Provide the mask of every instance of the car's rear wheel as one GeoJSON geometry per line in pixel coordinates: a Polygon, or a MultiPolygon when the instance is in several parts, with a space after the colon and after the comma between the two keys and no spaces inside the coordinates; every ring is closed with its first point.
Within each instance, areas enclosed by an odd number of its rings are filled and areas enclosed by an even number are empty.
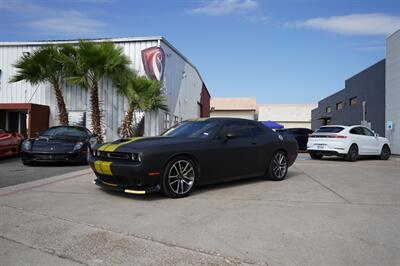
{"type": "Polygon", "coordinates": [[[273,155],[269,165],[267,174],[268,178],[274,181],[279,181],[284,180],[287,174],[288,167],[287,158],[286,154],[282,151],[278,151],[273,154],[273,155]]]}
{"type": "Polygon", "coordinates": [[[309,153],[310,157],[313,159],[319,160],[322,159],[323,155],[319,154],[311,153],[309,153]]]}
{"type": "Polygon", "coordinates": [[[379,158],[382,160],[387,160],[389,159],[391,155],[391,151],[389,146],[386,143],[382,148],[379,158]]]}
{"type": "Polygon", "coordinates": [[[349,161],[353,162],[357,160],[359,156],[359,152],[358,147],[356,144],[352,144],[350,147],[348,152],[346,156],[345,157],[346,160],[349,161]]]}
{"type": "Polygon", "coordinates": [[[167,165],[164,172],[162,185],[162,189],[165,194],[169,197],[174,198],[179,198],[188,196],[192,190],[194,186],[197,175],[195,165],[192,160],[185,156],[180,156],[172,159],[167,165]]]}

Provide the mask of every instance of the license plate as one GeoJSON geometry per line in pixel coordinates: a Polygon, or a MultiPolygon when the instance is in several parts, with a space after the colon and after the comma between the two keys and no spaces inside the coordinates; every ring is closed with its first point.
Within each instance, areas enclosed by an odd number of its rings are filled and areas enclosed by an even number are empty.
{"type": "Polygon", "coordinates": [[[325,147],[326,146],[322,144],[318,144],[316,145],[317,149],[323,150],[325,147]]]}

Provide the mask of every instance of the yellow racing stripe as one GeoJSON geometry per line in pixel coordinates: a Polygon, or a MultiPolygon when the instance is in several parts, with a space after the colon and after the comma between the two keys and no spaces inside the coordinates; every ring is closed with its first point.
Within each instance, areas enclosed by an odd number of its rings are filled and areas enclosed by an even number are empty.
{"type": "Polygon", "coordinates": [[[102,161],[95,161],[94,164],[96,172],[100,174],[103,174],[101,167],[101,165],[102,161]]]}
{"type": "Polygon", "coordinates": [[[139,139],[141,139],[141,137],[133,137],[135,138],[130,138],[129,140],[118,144],[114,144],[110,143],[102,145],[99,149],[101,151],[112,152],[116,151],[116,149],[123,145],[131,143],[139,139]]]}
{"type": "Polygon", "coordinates": [[[103,173],[103,174],[108,175],[112,175],[111,168],[111,163],[113,162],[104,161],[106,162],[102,162],[100,166],[103,173]]]}
{"type": "Polygon", "coordinates": [[[111,166],[112,162],[106,161],[96,160],[94,163],[95,171],[100,174],[108,175],[112,175],[111,166]]]}

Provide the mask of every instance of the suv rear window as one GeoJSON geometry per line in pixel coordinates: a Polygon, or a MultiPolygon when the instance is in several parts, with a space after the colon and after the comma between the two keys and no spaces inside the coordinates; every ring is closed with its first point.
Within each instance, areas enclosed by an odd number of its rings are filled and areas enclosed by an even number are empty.
{"type": "Polygon", "coordinates": [[[338,133],[344,129],[343,127],[323,127],[319,128],[316,132],[317,133],[338,133]]]}

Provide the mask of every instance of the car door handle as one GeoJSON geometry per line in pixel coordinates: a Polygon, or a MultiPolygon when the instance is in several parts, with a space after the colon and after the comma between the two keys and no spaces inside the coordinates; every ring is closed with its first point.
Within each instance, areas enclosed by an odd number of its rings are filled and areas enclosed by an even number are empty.
{"type": "Polygon", "coordinates": [[[257,143],[255,142],[250,143],[253,145],[257,145],[257,143]]]}

